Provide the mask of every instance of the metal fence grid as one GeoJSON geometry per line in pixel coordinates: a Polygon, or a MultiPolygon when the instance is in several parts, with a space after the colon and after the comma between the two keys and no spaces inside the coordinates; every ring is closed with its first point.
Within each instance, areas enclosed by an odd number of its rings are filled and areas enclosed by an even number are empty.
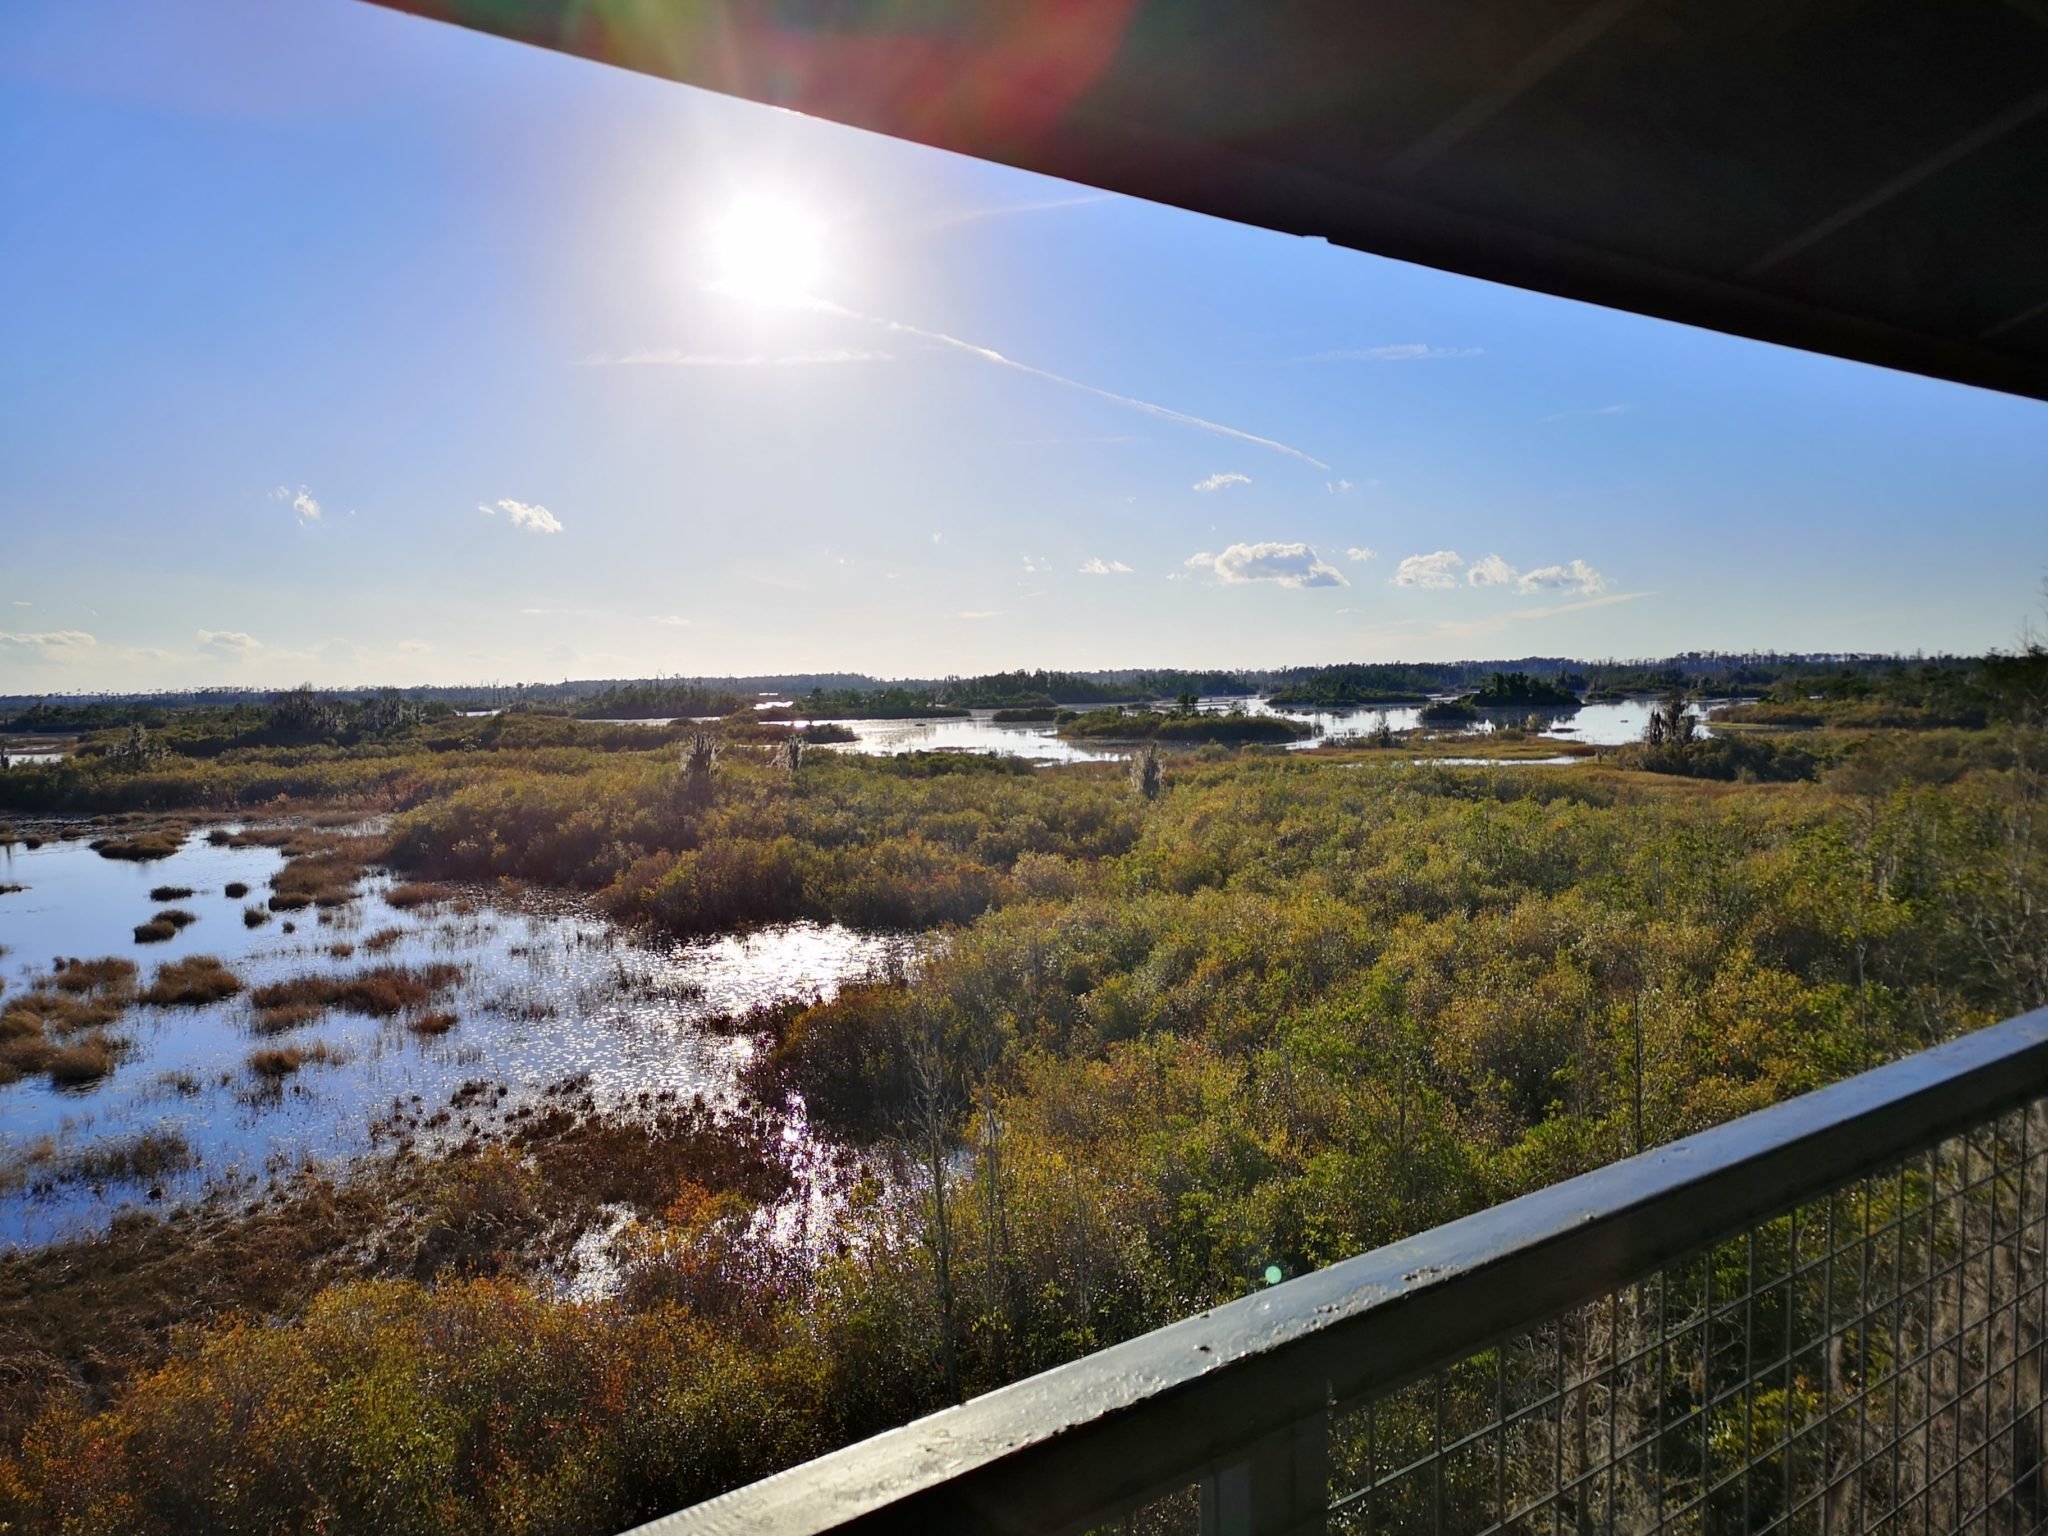
{"type": "Polygon", "coordinates": [[[1386,1533],[1799,1532],[2032,1532],[2048,1520],[2043,1441],[2044,1334],[2048,1334],[2048,1119],[2039,1103],[1949,1139],[1701,1250],[1549,1322],[1475,1352],[1401,1388],[1332,1411],[1330,1531],[1386,1533]]]}

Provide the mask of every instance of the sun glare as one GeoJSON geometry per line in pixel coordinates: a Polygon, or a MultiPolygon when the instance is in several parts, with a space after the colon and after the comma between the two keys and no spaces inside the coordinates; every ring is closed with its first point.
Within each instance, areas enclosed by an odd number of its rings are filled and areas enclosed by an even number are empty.
{"type": "Polygon", "coordinates": [[[713,230],[713,255],[720,287],[762,302],[789,303],[809,297],[821,273],[820,229],[817,221],[799,209],[779,200],[751,197],[732,206],[713,230]]]}

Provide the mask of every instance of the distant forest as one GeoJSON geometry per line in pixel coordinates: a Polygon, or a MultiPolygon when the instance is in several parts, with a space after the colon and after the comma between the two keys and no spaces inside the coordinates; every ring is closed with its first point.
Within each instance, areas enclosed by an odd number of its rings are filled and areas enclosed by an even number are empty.
{"type": "MultiPolygon", "coordinates": [[[[1784,724],[1797,724],[1801,704],[1897,704],[1963,726],[1982,723],[2006,684],[1999,669],[2026,665],[2023,658],[1806,653],[1797,654],[1695,652],[1657,660],[1594,661],[1557,657],[1209,670],[1127,668],[1083,672],[1024,670],[975,676],[892,680],[855,673],[582,680],[544,683],[318,689],[325,724],[350,727],[462,710],[502,710],[571,716],[588,720],[723,716],[757,708],[768,718],[874,718],[940,715],[970,710],[1093,706],[1262,694],[1275,706],[1311,710],[1414,703],[1442,695],[1484,699],[1501,676],[1523,679],[1518,699],[1562,700],[1567,694],[1589,701],[1676,691],[1704,699],[1758,698],[1789,712],[1784,724]]],[[[140,724],[156,730],[189,711],[239,713],[252,724],[284,701],[310,699],[314,691],[216,688],[142,693],[0,696],[0,730],[21,734],[75,732],[140,724]]]]}

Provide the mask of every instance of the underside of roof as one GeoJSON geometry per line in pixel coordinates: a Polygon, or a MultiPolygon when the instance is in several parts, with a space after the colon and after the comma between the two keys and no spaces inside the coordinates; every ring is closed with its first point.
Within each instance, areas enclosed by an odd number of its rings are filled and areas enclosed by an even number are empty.
{"type": "Polygon", "coordinates": [[[1007,0],[377,0],[394,8],[1116,192],[1544,292],[2011,393],[2048,400],[2048,0],[1007,0]]]}

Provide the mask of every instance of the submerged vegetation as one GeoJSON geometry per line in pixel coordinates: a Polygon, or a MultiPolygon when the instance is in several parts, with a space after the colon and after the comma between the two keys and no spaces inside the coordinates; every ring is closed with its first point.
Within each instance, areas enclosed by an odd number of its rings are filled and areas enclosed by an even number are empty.
{"type": "MultiPolygon", "coordinates": [[[[929,933],[918,962],[815,1001],[726,1020],[752,1043],[740,1102],[727,1111],[650,1100],[601,1116],[578,1089],[486,1118],[487,1083],[447,1110],[393,1117],[386,1158],[340,1179],[306,1174],[265,1202],[124,1218],[101,1240],[0,1259],[1,1528],[608,1532],[1254,1288],[1661,1143],[2048,1000],[2048,737],[2021,704],[1998,704],[1984,729],[1701,731],[1690,690],[1676,692],[1643,742],[1572,767],[1442,767],[1370,747],[1323,756],[1140,742],[1132,761],[1034,769],[1003,759],[772,754],[708,727],[615,743],[568,719],[445,723],[365,751],[51,768],[19,793],[91,801],[147,779],[168,805],[230,804],[291,773],[396,812],[387,832],[265,831],[292,860],[272,894],[348,891],[368,861],[392,864],[429,905],[454,881],[517,881],[578,892],[621,919],[683,936],[801,917],[929,933]],[[796,1118],[831,1138],[826,1206],[800,1199],[787,1129],[796,1118]]],[[[342,1008],[430,1037],[454,1028],[455,968],[371,966],[252,987],[246,1083],[289,1085],[325,1048],[295,1032],[342,1008]]],[[[0,1062],[42,1074],[74,1042],[115,1054],[136,971],[119,960],[64,965],[0,1005],[0,1062]]],[[[223,987],[193,959],[158,969],[145,998],[223,987]]],[[[368,956],[390,932],[348,936],[368,956]]]]}

